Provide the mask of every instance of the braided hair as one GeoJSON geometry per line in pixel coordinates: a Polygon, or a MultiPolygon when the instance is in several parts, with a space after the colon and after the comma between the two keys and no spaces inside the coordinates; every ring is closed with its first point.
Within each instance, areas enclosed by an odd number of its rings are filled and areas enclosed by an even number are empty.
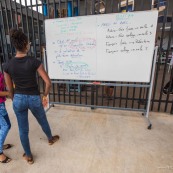
{"type": "Polygon", "coordinates": [[[28,44],[28,39],[26,35],[20,30],[15,29],[11,29],[10,31],[10,35],[12,44],[16,49],[16,50],[21,51],[25,51],[28,44]]]}

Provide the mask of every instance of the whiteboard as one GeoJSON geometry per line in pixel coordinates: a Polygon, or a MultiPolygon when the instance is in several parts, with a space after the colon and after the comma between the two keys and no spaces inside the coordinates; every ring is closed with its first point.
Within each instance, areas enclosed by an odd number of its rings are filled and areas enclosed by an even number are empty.
{"type": "Polygon", "coordinates": [[[67,18],[51,19],[45,20],[46,47],[47,55],[48,74],[51,79],[85,80],[108,81],[145,82],[149,82],[151,73],[153,55],[155,43],[155,38],[157,23],[158,11],[144,11],[142,12],[118,13],[111,14],[84,16],[67,18]]]}

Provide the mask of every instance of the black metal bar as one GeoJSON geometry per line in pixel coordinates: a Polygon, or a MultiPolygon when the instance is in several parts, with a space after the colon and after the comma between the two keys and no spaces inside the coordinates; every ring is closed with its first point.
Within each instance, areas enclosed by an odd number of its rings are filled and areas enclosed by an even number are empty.
{"type": "Polygon", "coordinates": [[[103,107],[103,103],[104,93],[104,86],[100,86],[102,87],[102,93],[101,100],[101,104],[103,107]]]}
{"type": "MultiPolygon", "coordinates": [[[[162,49],[161,51],[163,43],[163,39],[165,28],[166,21],[167,9],[167,5],[166,8],[164,12],[164,18],[162,27],[162,31],[160,44],[159,48],[160,47],[158,54],[159,52],[158,61],[158,62],[156,66],[156,70],[155,81],[153,87],[153,95],[152,99],[153,101],[156,95],[156,89],[158,81],[159,72],[160,68],[160,61],[161,55],[162,49]]],[[[151,105],[151,110],[153,110],[154,102],[154,100],[151,105]]],[[[159,6],[160,0],[158,0],[157,9],[159,9],[159,6]]],[[[158,110],[160,109],[158,105],[158,110]]]]}
{"type": "Polygon", "coordinates": [[[18,14],[16,4],[16,0],[14,0],[14,4],[15,16],[16,24],[18,30],[18,19],[17,18],[18,14]]]}
{"type": "Polygon", "coordinates": [[[114,90],[113,103],[113,107],[115,107],[115,103],[116,95],[116,86],[114,86],[114,90]]]}
{"type": "Polygon", "coordinates": [[[151,7],[150,10],[152,9],[152,0],[150,0],[151,7]]]}
{"type": "MultiPolygon", "coordinates": [[[[173,25],[173,18],[172,18],[170,31],[169,32],[169,38],[168,42],[167,51],[166,58],[167,56],[166,60],[168,58],[169,54],[169,52],[171,44],[172,39],[173,25]]],[[[173,88],[172,89],[172,84],[173,80],[172,82],[173,78],[173,70],[171,70],[170,83],[169,89],[168,90],[168,94],[173,88]]],[[[166,112],[168,104],[169,103],[167,103],[169,99],[169,95],[167,94],[166,102],[164,111],[166,112]]],[[[173,13],[172,11],[172,15],[173,17],[173,13]]]]}
{"type": "Polygon", "coordinates": [[[80,0],[76,1],[79,3],[77,5],[78,9],[78,14],[80,17],[80,0]]]}
{"type": "MultiPolygon", "coordinates": [[[[158,68],[159,64],[158,62],[156,65],[156,72],[155,77],[155,81],[153,87],[154,85],[153,89],[153,93],[152,100],[156,99],[155,98],[156,92],[157,83],[159,74],[159,66],[158,68]]],[[[151,104],[151,110],[153,110],[154,105],[154,101],[152,101],[151,104]]]]}
{"type": "Polygon", "coordinates": [[[121,12],[121,0],[119,0],[119,12],[121,12]]]}
{"type": "MultiPolygon", "coordinates": [[[[5,41],[5,46],[3,46],[5,54],[4,53],[6,61],[10,60],[9,59],[9,56],[7,46],[7,40],[5,30],[4,23],[3,12],[2,3],[0,0],[0,11],[2,18],[1,17],[2,21],[2,30],[1,28],[2,40],[4,37],[5,41]],[[3,34],[2,32],[3,30],[3,34]],[[7,54],[7,58],[6,56],[7,54]]],[[[3,44],[3,39],[2,42],[3,44]]]]}
{"type": "Polygon", "coordinates": [[[98,5],[98,10],[97,14],[100,14],[100,0],[97,1],[98,5]]]}
{"type": "MultiPolygon", "coordinates": [[[[121,103],[122,99],[121,100],[122,96],[122,92],[123,88],[121,85],[120,90],[120,98],[119,107],[121,107],[121,103]]],[[[121,83],[122,85],[122,82],[121,83]]]]}
{"type": "Polygon", "coordinates": [[[62,85],[58,83],[57,85],[58,89],[58,97],[59,103],[61,99],[60,96],[60,85],[62,85]]]}
{"type": "Polygon", "coordinates": [[[133,86],[133,91],[132,102],[132,106],[130,107],[134,108],[134,104],[135,92],[136,88],[134,87],[133,86]]]}
{"type": "Polygon", "coordinates": [[[61,12],[61,0],[59,0],[59,5],[60,15],[60,19],[62,17],[61,12]]]}
{"type": "MultiPolygon", "coordinates": [[[[25,5],[26,17],[27,31],[28,40],[30,41],[30,32],[29,27],[28,14],[27,4],[27,0],[25,0],[25,5]]],[[[31,54],[31,49],[29,51],[31,54]]],[[[39,85],[39,82],[38,83],[39,85]]]]}
{"type": "MultiPolygon", "coordinates": [[[[39,56],[41,60],[43,60],[42,55],[43,49],[41,47],[41,41],[40,28],[39,15],[38,8],[38,4],[37,0],[36,0],[36,4],[37,18],[37,29],[38,35],[37,33],[38,37],[37,39],[38,39],[39,52],[39,56]]],[[[40,85],[41,81],[40,83],[40,77],[37,77],[38,82],[38,86],[40,89],[40,85]]],[[[55,101],[55,97],[54,95],[54,99],[55,101]]],[[[45,61],[44,63],[46,63],[45,61]]],[[[28,24],[28,21],[27,22],[28,24]]]]}
{"type": "Polygon", "coordinates": [[[125,106],[127,109],[128,101],[129,91],[129,87],[127,87],[126,96],[126,101],[125,106]]]}
{"type": "MultiPolygon", "coordinates": [[[[87,15],[87,0],[85,0],[84,8],[85,10],[85,15],[87,15]]],[[[79,8],[79,7],[78,6],[78,8],[79,8]]]]}
{"type": "Polygon", "coordinates": [[[95,86],[96,90],[96,105],[98,105],[98,86],[97,85],[95,86]]]}
{"type": "MultiPolygon", "coordinates": [[[[71,103],[71,95],[70,86],[68,84],[69,89],[68,93],[69,99],[69,103],[71,103]]],[[[67,85],[66,86],[67,88],[67,85]]]]}
{"type": "MultiPolygon", "coordinates": [[[[94,86],[92,84],[91,89],[91,105],[94,105],[94,86]]],[[[93,109],[95,108],[91,106],[91,109],[93,109]]]]}
{"type": "MultiPolygon", "coordinates": [[[[76,84],[73,84],[74,92],[74,102],[76,105],[76,84]]],[[[77,91],[78,89],[78,84],[77,86],[77,91]]]]}
{"type": "Polygon", "coordinates": [[[111,13],[113,13],[113,0],[111,0],[111,13]]]}
{"type": "Polygon", "coordinates": [[[74,2],[75,1],[71,0],[72,6],[72,18],[74,15],[74,2]]]}
{"type": "Polygon", "coordinates": [[[139,110],[141,103],[142,89],[143,88],[140,88],[139,96],[138,107],[139,110]]]}
{"type": "Polygon", "coordinates": [[[63,97],[65,104],[66,102],[66,96],[65,89],[65,85],[63,83],[63,97]]]}
{"type": "Polygon", "coordinates": [[[54,12],[54,18],[56,18],[56,7],[55,0],[53,0],[54,12]]]}
{"type": "Polygon", "coordinates": [[[79,94],[80,98],[80,104],[82,104],[82,99],[81,101],[82,96],[81,98],[82,94],[81,96],[82,91],[82,87],[83,86],[79,85],[80,89],[80,94],[79,92],[80,96],[79,94]]]}
{"type": "Polygon", "coordinates": [[[92,3],[92,14],[95,14],[95,0],[93,0],[92,3]]]}
{"type": "Polygon", "coordinates": [[[49,0],[47,0],[47,8],[48,18],[49,20],[50,16],[49,9],[50,9],[49,4],[50,6],[49,0]]]}
{"type": "MultiPolygon", "coordinates": [[[[2,50],[3,63],[4,62],[6,62],[5,55],[4,46],[3,45],[3,41],[2,30],[0,30],[0,46],[2,50]]],[[[0,59],[1,65],[1,70],[2,68],[2,61],[0,59]]],[[[1,22],[0,25],[2,25],[1,22]]],[[[0,14],[1,14],[1,13],[0,12],[0,14]]],[[[0,21],[1,21],[1,20],[0,19],[0,21]]]]}
{"type": "MultiPolygon", "coordinates": [[[[43,5],[45,2],[46,1],[41,1],[42,9],[43,16],[43,20],[45,20],[44,12],[44,8],[43,5]]],[[[47,54],[46,49],[45,47],[45,55],[44,53],[46,61],[46,62],[45,62],[47,67],[47,54]]],[[[43,25],[43,33],[40,33],[40,38],[41,38],[41,34],[44,34],[45,32],[45,25],[43,25]]],[[[43,90],[45,88],[45,84],[43,80],[41,80],[42,82],[43,90]]],[[[39,43],[41,40],[41,39],[39,39],[39,43]]],[[[47,73],[49,69],[48,70],[48,66],[47,69],[47,73]]],[[[39,15],[39,14],[38,13],[38,15],[39,15]]],[[[39,29],[40,29],[40,28],[39,27],[39,29]]],[[[41,32],[41,31],[40,30],[40,32],[41,32]]],[[[58,87],[58,86],[57,85],[57,87],[58,87]]]]}
{"type": "Polygon", "coordinates": [[[37,0],[36,0],[36,4],[37,16],[37,27],[38,31],[37,29],[38,35],[38,45],[40,49],[39,48],[40,55],[41,60],[42,58],[42,52],[43,50],[41,48],[41,39],[40,26],[39,14],[38,9],[38,5],[37,0]]]}
{"type": "MultiPolygon", "coordinates": [[[[1,64],[1,68],[3,71],[2,64],[4,61],[5,63],[6,62],[5,55],[4,47],[3,42],[2,28],[1,30],[0,28],[0,47],[2,51],[2,58],[4,59],[2,59],[0,60],[1,64]],[[2,60],[3,60],[3,61],[2,63],[2,60]]],[[[3,16],[1,14],[2,10],[1,9],[1,1],[0,4],[0,26],[4,25],[1,23],[1,19],[3,16]]],[[[1,53],[1,52],[0,51],[0,53],[1,53]]],[[[0,54],[0,56],[1,56],[1,55],[0,54]]]]}
{"type": "Polygon", "coordinates": [[[13,15],[12,5],[11,0],[9,0],[10,11],[10,15],[12,24],[12,28],[14,28],[14,24],[13,15]]]}
{"type": "MultiPolygon", "coordinates": [[[[109,107],[109,104],[110,98],[111,97],[107,96],[107,107],[109,107]]],[[[109,87],[109,89],[110,89],[110,88],[109,87]]]]}
{"type": "Polygon", "coordinates": [[[87,96],[88,98],[87,93],[87,85],[85,85],[85,103],[87,106],[87,96]]]}
{"type": "MultiPolygon", "coordinates": [[[[33,13],[33,9],[31,6],[31,19],[32,23],[31,21],[32,25],[32,34],[33,38],[32,36],[33,45],[32,43],[34,50],[34,57],[37,58],[36,51],[37,51],[36,48],[36,43],[34,42],[36,42],[35,38],[35,34],[34,23],[33,13]]],[[[30,3],[32,7],[32,0],[30,0],[30,3]]]]}
{"type": "Polygon", "coordinates": [[[62,17],[61,14],[61,0],[59,0],[59,9],[60,17],[59,15],[60,19],[62,17]]]}
{"type": "Polygon", "coordinates": [[[53,84],[52,89],[53,101],[55,101],[55,91],[54,93],[55,89],[55,84],[54,86],[53,84]]]}
{"type": "Polygon", "coordinates": [[[27,4],[27,0],[25,0],[25,7],[26,17],[27,31],[28,39],[30,39],[29,25],[28,18],[28,13],[27,4]]]}
{"type": "MultiPolygon", "coordinates": [[[[160,48],[162,48],[163,43],[163,39],[165,30],[165,26],[167,18],[167,5],[164,13],[164,18],[162,30],[162,34],[161,39],[160,48]]],[[[161,84],[161,89],[159,99],[160,101],[162,98],[162,91],[164,84],[165,77],[166,67],[164,67],[164,71],[161,84]]],[[[158,107],[158,111],[160,111],[160,107],[161,103],[159,101],[158,107]]],[[[160,59],[160,56],[159,57],[160,59]]]]}
{"type": "Polygon", "coordinates": [[[22,23],[21,21],[22,26],[22,30],[24,33],[23,20],[23,16],[22,5],[21,0],[19,1],[20,3],[20,13],[21,19],[22,23]]]}
{"type": "Polygon", "coordinates": [[[126,0],[126,12],[128,12],[128,0],[126,0]]]}
{"type": "MultiPolygon", "coordinates": [[[[13,54],[11,40],[9,32],[10,34],[10,22],[13,22],[11,21],[9,22],[8,14],[8,10],[7,6],[6,1],[4,1],[5,9],[5,13],[7,25],[7,29],[8,33],[5,34],[7,38],[8,35],[9,39],[8,40],[10,41],[9,46],[10,50],[8,50],[8,42],[7,44],[7,48],[8,52],[12,53],[11,54],[11,59],[13,56],[13,54]]],[[[4,29],[4,31],[5,31],[5,30],[4,29]]]]}
{"type": "Polygon", "coordinates": [[[144,5],[144,4],[143,0],[141,0],[140,9],[142,12],[144,5]]]}
{"type": "Polygon", "coordinates": [[[107,0],[103,1],[105,2],[105,12],[104,12],[106,15],[107,11],[107,7],[106,9],[107,5],[107,0]]]}
{"type": "Polygon", "coordinates": [[[65,1],[66,11],[66,17],[68,17],[68,0],[65,1]]]}

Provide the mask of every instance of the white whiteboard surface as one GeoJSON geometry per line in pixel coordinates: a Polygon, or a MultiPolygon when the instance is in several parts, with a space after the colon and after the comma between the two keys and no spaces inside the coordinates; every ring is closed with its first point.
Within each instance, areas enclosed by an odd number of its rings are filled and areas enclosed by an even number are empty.
{"type": "Polygon", "coordinates": [[[149,82],[151,72],[156,30],[157,25],[158,11],[147,11],[143,12],[118,13],[112,14],[96,15],[54,19],[49,19],[45,21],[46,45],[47,54],[48,74],[51,79],[87,80],[106,81],[115,81],[138,82],[149,82]]]}

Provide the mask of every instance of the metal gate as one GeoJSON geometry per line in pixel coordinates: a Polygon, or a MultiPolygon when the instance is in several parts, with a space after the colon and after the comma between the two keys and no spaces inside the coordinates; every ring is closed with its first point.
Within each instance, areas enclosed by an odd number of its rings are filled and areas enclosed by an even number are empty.
{"type": "MultiPolygon", "coordinates": [[[[105,13],[112,13],[151,10],[159,10],[159,14],[156,38],[156,43],[159,47],[159,51],[157,60],[153,90],[152,95],[151,106],[150,110],[158,112],[166,112],[173,113],[173,92],[171,87],[172,81],[173,70],[170,65],[169,65],[172,57],[173,47],[173,39],[172,41],[173,33],[173,1],[171,0],[95,0],[0,0],[0,61],[1,67],[3,62],[7,61],[13,57],[15,53],[15,51],[11,44],[9,33],[10,28],[15,27],[23,30],[26,34],[32,43],[30,52],[29,53],[36,58],[43,60],[44,50],[46,44],[44,30],[44,19],[57,18],[90,15],[95,15],[93,14],[101,15],[105,13]],[[165,95],[163,92],[163,88],[168,81],[171,81],[168,91],[165,95]]],[[[148,94],[148,88],[142,87],[131,87],[123,86],[123,82],[113,82],[112,85],[105,87],[106,86],[75,84],[72,82],[66,81],[58,83],[55,81],[52,86],[50,95],[50,99],[54,102],[71,105],[96,105],[100,107],[115,107],[126,108],[141,109],[145,108],[148,94]],[[121,84],[119,85],[114,86],[114,84],[121,84]]],[[[44,86],[43,82],[38,76],[38,81],[40,89],[43,93],[44,86]]],[[[79,82],[85,82],[84,80],[79,82]]]]}

